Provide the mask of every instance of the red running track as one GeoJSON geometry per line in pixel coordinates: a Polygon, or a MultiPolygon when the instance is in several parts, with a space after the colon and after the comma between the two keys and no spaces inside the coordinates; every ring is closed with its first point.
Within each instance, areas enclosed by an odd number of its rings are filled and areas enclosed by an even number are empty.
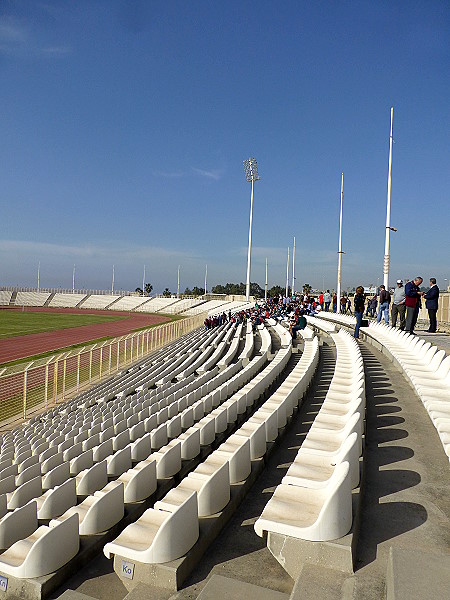
{"type": "Polygon", "coordinates": [[[27,307],[27,312],[60,312],[90,314],[102,314],[122,316],[127,316],[128,318],[117,321],[77,327],[35,334],[14,337],[0,340],[0,364],[46,352],[61,349],[76,344],[80,344],[101,338],[122,336],[138,329],[169,321],[168,317],[151,314],[73,309],[50,308],[42,307],[35,308],[27,307]]]}

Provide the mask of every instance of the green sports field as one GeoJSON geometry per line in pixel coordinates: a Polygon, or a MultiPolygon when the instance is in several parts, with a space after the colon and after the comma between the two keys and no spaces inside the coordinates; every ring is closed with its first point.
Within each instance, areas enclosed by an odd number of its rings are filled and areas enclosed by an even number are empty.
{"type": "Polygon", "coordinates": [[[0,312],[0,339],[26,335],[82,326],[122,320],[127,318],[126,316],[112,315],[79,314],[48,312],[37,312],[2,310],[0,312]]]}

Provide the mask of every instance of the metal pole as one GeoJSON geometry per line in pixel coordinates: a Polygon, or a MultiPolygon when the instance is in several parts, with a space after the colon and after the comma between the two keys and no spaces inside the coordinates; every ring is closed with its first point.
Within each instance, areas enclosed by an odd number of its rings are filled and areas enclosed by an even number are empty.
{"type": "Polygon", "coordinates": [[[39,293],[40,287],[40,260],[38,263],[37,280],[37,289],[39,293]]]}
{"type": "Polygon", "coordinates": [[[287,298],[288,296],[289,278],[289,256],[290,248],[288,247],[287,255],[287,259],[286,276],[286,292],[285,294],[287,298]]]}
{"type": "Polygon", "coordinates": [[[292,296],[294,295],[295,287],[295,235],[294,237],[293,244],[293,248],[292,267],[292,285],[291,292],[292,296]]]}
{"type": "Polygon", "coordinates": [[[205,276],[205,282],[204,293],[206,296],[207,292],[207,265],[206,263],[205,276]]]}
{"type": "Polygon", "coordinates": [[[246,285],[246,301],[249,301],[250,295],[250,285],[251,263],[251,256],[252,234],[253,207],[254,189],[254,182],[252,178],[251,185],[251,193],[250,214],[249,231],[248,254],[247,268],[246,285]]]}
{"type": "Polygon", "coordinates": [[[145,271],[146,267],[144,264],[143,277],[142,294],[144,297],[145,295],[145,271]]]}
{"type": "Polygon", "coordinates": [[[390,254],[389,256],[390,248],[389,250],[390,242],[390,223],[391,201],[391,186],[392,164],[393,135],[393,107],[391,107],[390,141],[389,146],[389,157],[388,180],[387,207],[386,225],[385,242],[384,267],[384,278],[383,282],[387,290],[388,288],[390,254]]]}
{"type": "Polygon", "coordinates": [[[115,272],[115,268],[113,264],[112,271],[112,294],[114,294],[114,284],[115,272]]]}
{"type": "Polygon", "coordinates": [[[74,295],[75,291],[75,269],[76,265],[74,263],[73,270],[73,288],[72,292],[74,295]]]}
{"type": "Polygon", "coordinates": [[[341,186],[340,209],[340,216],[339,235],[338,258],[338,263],[337,286],[337,308],[336,306],[337,313],[341,313],[340,309],[341,305],[340,303],[341,293],[341,272],[342,248],[342,231],[343,209],[343,172],[341,175],[341,186]]]}
{"type": "Polygon", "coordinates": [[[267,258],[266,256],[266,260],[265,279],[265,301],[267,302],[268,284],[268,263],[267,258]]]}
{"type": "Polygon", "coordinates": [[[178,266],[178,270],[177,283],[177,298],[179,298],[180,281],[180,266],[178,266]]]}

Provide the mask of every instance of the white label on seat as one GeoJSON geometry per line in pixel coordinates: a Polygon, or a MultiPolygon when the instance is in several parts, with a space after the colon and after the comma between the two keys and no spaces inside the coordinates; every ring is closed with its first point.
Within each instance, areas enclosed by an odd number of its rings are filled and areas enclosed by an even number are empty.
{"type": "Polygon", "coordinates": [[[0,591],[7,592],[8,578],[1,576],[0,577],[0,591]]]}
{"type": "Polygon", "coordinates": [[[134,575],[134,570],[135,566],[134,563],[126,562],[128,561],[122,561],[122,566],[121,573],[123,577],[132,580],[134,575]]]}

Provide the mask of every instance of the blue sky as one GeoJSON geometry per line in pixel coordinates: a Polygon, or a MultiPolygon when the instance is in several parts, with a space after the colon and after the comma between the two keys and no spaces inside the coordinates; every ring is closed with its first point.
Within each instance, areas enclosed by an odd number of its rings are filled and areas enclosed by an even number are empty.
{"type": "Polygon", "coordinates": [[[115,264],[115,288],[132,290],[142,283],[143,265],[157,293],[167,287],[176,291],[178,264],[181,288],[203,285],[205,268],[208,264],[208,288],[218,283],[245,281],[250,195],[250,186],[245,180],[242,161],[252,155],[257,158],[261,180],[255,184],[252,266],[252,280],[264,285],[265,259],[269,262],[269,285],[285,285],[287,248],[296,236],[296,285],[336,286],[340,178],[344,171],[343,287],[382,282],[388,170],[390,107],[394,106],[394,139],[391,224],[399,230],[391,235],[391,277],[435,276],[442,288],[450,276],[449,207],[450,5],[444,1],[311,2],[293,1],[229,2],[128,0],[0,0],[0,204],[0,285],[35,286],[39,260],[41,286],[71,288],[74,263],[76,267],[76,287],[108,289],[115,264]]]}

